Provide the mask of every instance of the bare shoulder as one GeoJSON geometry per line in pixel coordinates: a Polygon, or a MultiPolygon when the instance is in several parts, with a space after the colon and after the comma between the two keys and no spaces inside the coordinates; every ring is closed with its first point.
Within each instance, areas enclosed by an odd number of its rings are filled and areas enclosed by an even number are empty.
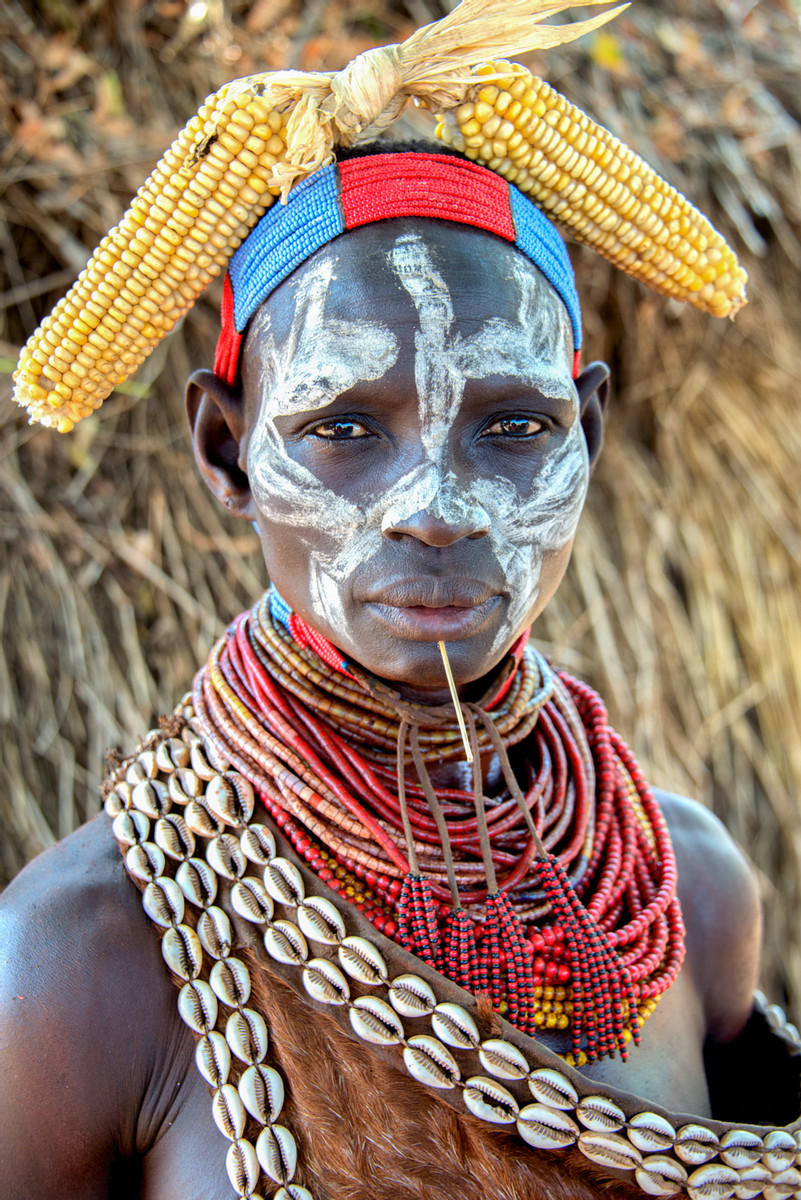
{"type": "Polygon", "coordinates": [[[676,855],[679,896],[687,932],[687,963],[704,1004],[709,1035],[718,1040],[727,1040],[738,1033],[750,1011],[758,977],[761,942],[762,915],[758,881],[753,867],[719,819],[699,802],[658,790],[654,795],[666,819],[676,855]]]}
{"type": "Polygon", "coordinates": [[[141,910],[138,895],[126,876],[106,816],[101,815],[29,864],[0,897],[0,1146],[15,1146],[12,1196],[48,1191],[49,1181],[41,1153],[27,1161],[25,1148],[44,1127],[50,1129],[50,1163],[63,1174],[58,1194],[73,1195],[66,1183],[75,1171],[76,1195],[93,1196],[92,1173],[98,1173],[97,1193],[108,1187],[108,1164],[140,1150],[142,1123],[159,1046],[169,1046],[175,1011],[174,993],[160,958],[158,943],[141,910]]]}

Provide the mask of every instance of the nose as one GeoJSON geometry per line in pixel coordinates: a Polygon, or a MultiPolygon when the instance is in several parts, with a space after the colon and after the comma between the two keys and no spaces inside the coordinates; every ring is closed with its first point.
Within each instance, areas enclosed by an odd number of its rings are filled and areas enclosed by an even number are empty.
{"type": "Polygon", "coordinates": [[[396,503],[390,504],[382,519],[382,533],[394,541],[409,536],[426,545],[444,548],[463,539],[474,539],[486,536],[490,531],[489,516],[479,500],[466,488],[460,487],[457,479],[452,475],[432,489],[428,497],[414,496],[414,487],[410,489],[411,494],[399,497],[396,503]]]}

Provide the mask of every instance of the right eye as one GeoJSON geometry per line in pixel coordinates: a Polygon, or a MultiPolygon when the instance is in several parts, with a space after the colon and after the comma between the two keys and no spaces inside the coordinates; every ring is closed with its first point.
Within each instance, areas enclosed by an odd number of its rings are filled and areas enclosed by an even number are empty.
{"type": "Polygon", "coordinates": [[[345,419],[334,419],[314,425],[309,431],[310,435],[328,440],[353,440],[370,436],[370,431],[361,423],[353,420],[345,419]]]}

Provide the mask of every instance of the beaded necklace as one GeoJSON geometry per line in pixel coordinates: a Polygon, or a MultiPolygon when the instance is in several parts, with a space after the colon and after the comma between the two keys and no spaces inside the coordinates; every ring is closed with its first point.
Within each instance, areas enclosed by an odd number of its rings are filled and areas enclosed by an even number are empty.
{"type": "Polygon", "coordinates": [[[216,749],[254,784],[273,820],[322,881],[360,908],[379,930],[468,990],[488,995],[494,1007],[525,1033],[571,1029],[571,1062],[577,1065],[625,1049],[678,973],[684,955],[684,931],[676,890],[675,860],[664,819],[630,751],[609,725],[603,702],[589,687],[555,670],[522,638],[513,649],[481,702],[462,705],[474,751],[473,791],[432,787],[428,766],[464,757],[453,708],[412,705],[353,663],[298,617],[273,590],[233,623],[194,682],[194,706],[205,735],[216,749]],[[494,796],[483,795],[481,755],[496,754],[506,786],[494,796]],[[517,749],[517,776],[509,757],[517,749]]]}

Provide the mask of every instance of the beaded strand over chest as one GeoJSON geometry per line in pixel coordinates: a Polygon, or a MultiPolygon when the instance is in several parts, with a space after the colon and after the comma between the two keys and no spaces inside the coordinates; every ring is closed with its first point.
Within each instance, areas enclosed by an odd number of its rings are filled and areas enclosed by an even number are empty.
{"type": "Polygon", "coordinates": [[[233,624],[196,680],[193,705],[206,737],[256,788],[271,817],[321,879],[353,903],[384,933],[475,994],[487,992],[497,1010],[528,1034],[543,1028],[572,1032],[569,1061],[581,1063],[625,1046],[675,977],[683,958],[683,928],[675,890],[675,864],[664,820],[630,752],[608,725],[603,703],[587,686],[553,672],[533,649],[519,647],[519,666],[476,712],[477,749],[515,753],[523,784],[516,801],[507,788],[478,805],[467,791],[424,787],[425,763],[456,761],[463,751],[455,721],[416,725],[404,751],[398,750],[402,716],[364,674],[271,594],[233,624]],[[480,839],[483,825],[491,855],[492,889],[480,839]]]}

